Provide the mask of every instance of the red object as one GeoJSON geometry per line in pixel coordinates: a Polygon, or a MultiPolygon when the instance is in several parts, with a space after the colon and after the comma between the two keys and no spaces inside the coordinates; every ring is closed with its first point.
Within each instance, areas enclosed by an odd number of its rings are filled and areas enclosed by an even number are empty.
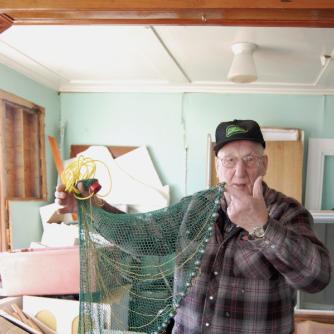
{"type": "Polygon", "coordinates": [[[89,186],[89,192],[92,193],[96,194],[102,187],[97,181],[93,183],[89,186]]]}

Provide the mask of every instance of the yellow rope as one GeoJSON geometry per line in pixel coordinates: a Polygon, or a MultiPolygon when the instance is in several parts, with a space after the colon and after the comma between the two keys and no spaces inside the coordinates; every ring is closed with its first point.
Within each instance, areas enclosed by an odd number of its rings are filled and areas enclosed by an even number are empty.
{"type": "Polygon", "coordinates": [[[94,160],[90,158],[82,156],[80,156],[66,166],[61,175],[61,180],[65,187],[65,192],[73,193],[74,197],[80,200],[85,200],[90,198],[96,194],[90,192],[87,196],[83,197],[81,193],[77,187],[78,182],[85,180],[94,178],[96,170],[96,163],[100,163],[104,165],[108,172],[109,177],[110,181],[110,185],[109,189],[107,193],[98,197],[105,197],[110,193],[111,189],[111,175],[108,166],[103,162],[99,160],[94,160]]]}

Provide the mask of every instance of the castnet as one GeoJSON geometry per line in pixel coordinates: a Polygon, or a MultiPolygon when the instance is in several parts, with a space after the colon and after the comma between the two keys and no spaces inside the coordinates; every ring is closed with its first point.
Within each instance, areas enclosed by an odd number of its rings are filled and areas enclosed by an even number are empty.
{"type": "Polygon", "coordinates": [[[110,213],[92,204],[91,199],[78,201],[80,232],[80,261],[81,265],[80,284],[80,319],[79,334],[94,333],[121,333],[125,331],[140,333],[160,333],[164,330],[175,313],[198,271],[207,244],[217,217],[224,185],[219,185],[184,198],[180,202],[166,208],[146,213],[120,214],[110,213]]]}

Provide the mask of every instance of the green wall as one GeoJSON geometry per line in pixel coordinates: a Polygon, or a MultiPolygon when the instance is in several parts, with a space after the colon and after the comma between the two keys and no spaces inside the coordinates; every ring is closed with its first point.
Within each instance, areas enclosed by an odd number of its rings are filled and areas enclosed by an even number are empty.
{"type": "MultiPolygon", "coordinates": [[[[65,152],[69,152],[69,144],[88,144],[131,145],[135,146],[147,145],[163,183],[171,185],[172,189],[172,200],[177,201],[181,196],[206,188],[207,135],[211,133],[212,139],[217,124],[223,120],[230,120],[236,118],[250,118],[255,119],[263,126],[302,128],[305,133],[305,168],[307,163],[307,142],[309,137],[320,138],[334,138],[334,132],[332,128],[334,121],[334,96],[287,95],[259,94],[223,94],[177,93],[173,94],[141,93],[61,93],[61,118],[67,124],[65,140],[65,152]],[[187,160],[185,147],[187,147],[187,160]]],[[[334,193],[329,190],[334,188],[334,181],[331,177],[331,185],[326,185],[326,196],[334,197],[334,193]]],[[[333,173],[330,163],[327,171],[333,173]]]]}
{"type": "MultiPolygon", "coordinates": [[[[66,124],[64,151],[67,158],[70,144],[103,144],[140,146],[147,145],[163,183],[171,185],[172,202],[178,201],[182,196],[206,188],[207,135],[211,134],[213,139],[216,126],[220,121],[238,118],[254,118],[263,126],[290,127],[302,128],[305,132],[305,167],[307,155],[307,141],[309,137],[322,138],[334,138],[334,96],[284,95],[257,94],[161,93],[63,93],[59,95],[56,91],[39,84],[28,78],[0,64],[0,89],[4,90],[31,101],[45,108],[46,112],[45,125],[45,134],[59,138],[60,124],[66,124]]],[[[31,241],[40,241],[41,227],[38,209],[44,202],[17,202],[11,202],[15,247],[27,247],[31,241]]],[[[324,193],[324,206],[331,206],[334,200],[333,158],[326,159],[324,193]]],[[[57,176],[47,140],[46,143],[47,175],[49,202],[53,201],[54,188],[57,176]]]]}
{"type": "MultiPolygon", "coordinates": [[[[58,93],[54,90],[45,87],[7,67],[0,64],[0,89],[21,97],[45,108],[45,136],[47,139],[47,135],[58,136],[60,120],[60,101],[58,93]]],[[[46,204],[45,202],[35,201],[11,201],[10,206],[10,212],[13,234],[13,244],[14,248],[28,247],[31,241],[40,241],[42,229],[39,212],[39,207],[46,204]]],[[[45,141],[46,149],[46,167],[47,175],[48,197],[49,201],[53,201],[53,197],[56,180],[56,172],[53,163],[47,140],[45,141]]]]}

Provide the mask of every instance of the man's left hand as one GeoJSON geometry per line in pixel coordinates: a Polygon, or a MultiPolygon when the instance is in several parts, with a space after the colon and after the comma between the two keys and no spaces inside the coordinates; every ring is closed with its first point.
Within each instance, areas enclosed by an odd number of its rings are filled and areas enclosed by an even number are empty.
{"type": "Polygon", "coordinates": [[[264,226],[267,222],[268,218],[268,214],[263,195],[262,176],[259,176],[254,183],[252,195],[246,193],[240,190],[227,185],[226,191],[230,198],[230,202],[227,209],[227,213],[231,221],[235,224],[250,232],[256,227],[264,226]]]}

